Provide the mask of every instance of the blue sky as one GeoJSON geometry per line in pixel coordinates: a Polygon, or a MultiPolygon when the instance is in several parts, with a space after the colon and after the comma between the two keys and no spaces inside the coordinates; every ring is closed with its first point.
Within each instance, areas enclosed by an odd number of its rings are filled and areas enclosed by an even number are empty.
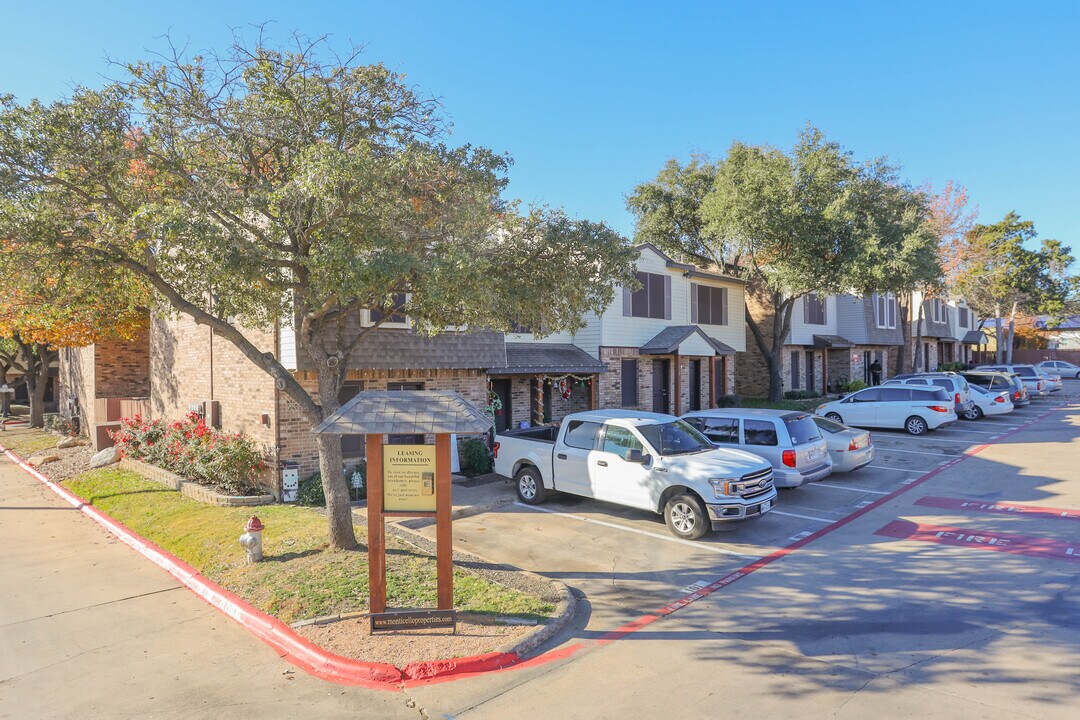
{"type": "Polygon", "coordinates": [[[606,222],[628,235],[634,228],[623,199],[636,183],[652,177],[666,158],[700,152],[721,156],[732,140],[789,146],[804,123],[812,122],[861,158],[885,154],[903,165],[908,179],[940,186],[952,178],[967,186],[983,222],[993,222],[1012,209],[1035,222],[1041,237],[1057,237],[1080,251],[1080,42],[1080,3],[929,2],[759,2],[645,3],[313,2],[35,3],[0,1],[4,27],[0,51],[0,92],[52,100],[65,94],[73,84],[98,85],[110,71],[104,56],[128,61],[162,47],[165,32],[195,48],[224,47],[233,28],[270,20],[279,38],[293,28],[314,36],[326,33],[342,48],[351,41],[367,45],[366,57],[408,74],[409,81],[441,98],[454,124],[453,142],[484,145],[513,155],[510,193],[525,200],[564,206],[572,215],[606,222]]]}

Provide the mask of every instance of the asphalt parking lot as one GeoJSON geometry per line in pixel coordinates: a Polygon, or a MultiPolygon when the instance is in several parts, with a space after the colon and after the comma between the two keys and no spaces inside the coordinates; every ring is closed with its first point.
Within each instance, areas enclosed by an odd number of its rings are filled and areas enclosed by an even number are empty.
{"type": "MultiPolygon", "coordinates": [[[[561,637],[563,647],[620,639],[603,650],[608,659],[576,663],[581,677],[595,664],[600,675],[611,672],[614,657],[640,674],[656,663],[693,659],[726,661],[702,665],[698,675],[724,671],[727,684],[798,681],[808,695],[838,697],[912,674],[908,666],[940,662],[941,656],[965,657],[970,669],[986,660],[965,655],[974,644],[995,642],[994,668],[977,672],[949,669],[947,694],[975,697],[988,690],[976,686],[992,677],[1003,708],[1013,701],[1007,685],[1020,681],[997,666],[1000,627],[1026,627],[1046,620],[1072,627],[1080,615],[1068,595],[1078,579],[1069,549],[1080,555],[1080,535],[1074,522],[1080,515],[1080,470],[1061,458],[1075,455],[1080,432],[1080,381],[1071,380],[1062,391],[1004,416],[965,422],[916,438],[899,431],[872,430],[876,459],[867,467],[799,488],[781,490],[776,509],[764,517],[691,542],[672,537],[659,516],[586,499],[560,495],[535,508],[514,503],[454,523],[455,545],[492,561],[503,562],[562,580],[582,599],[578,623],[561,637]],[[944,546],[964,543],[1015,543],[1004,554],[944,546]],[[1074,513],[1063,522],[1022,503],[1035,501],[1074,513]],[[1009,532],[1018,528],[1038,547],[1028,553],[1009,532]],[[971,513],[954,505],[959,499],[988,503],[971,513]],[[1024,578],[1033,588],[1010,588],[1011,577],[1024,578]],[[1042,468],[1041,442],[1047,444],[1050,469],[1042,468]],[[1031,558],[1052,545],[1058,555],[1031,558]],[[753,647],[755,662],[748,666],[746,648],[753,647]],[[674,654],[665,660],[650,655],[660,651],[674,654]],[[1019,611],[1012,590],[1025,601],[1019,611]],[[663,631],[650,624],[661,615],[663,631]],[[1036,590],[1050,596],[1033,601],[1036,590]],[[976,527],[982,534],[958,532],[976,527]]],[[[1080,688],[1075,664],[1051,668],[1027,659],[1053,705],[1029,716],[1057,717],[1064,688],[1080,688]]],[[[444,689],[442,707],[453,707],[459,691],[467,708],[474,701],[467,683],[444,689]]],[[[660,713],[666,705],[626,679],[622,689],[660,713]]],[[[923,698],[910,700],[920,711],[902,712],[889,717],[944,717],[925,710],[923,698]]],[[[509,707],[494,701],[473,714],[492,718],[509,707]]],[[[678,711],[705,712],[707,704],[680,698],[678,711]]],[[[998,717],[970,710],[965,701],[955,717],[998,717]]],[[[852,718],[871,709],[856,702],[848,708],[852,718]]],[[[542,672],[521,670],[517,686],[542,672]]],[[[741,705],[768,714],[769,703],[741,705]]],[[[586,711],[568,701],[566,711],[586,711]]]]}

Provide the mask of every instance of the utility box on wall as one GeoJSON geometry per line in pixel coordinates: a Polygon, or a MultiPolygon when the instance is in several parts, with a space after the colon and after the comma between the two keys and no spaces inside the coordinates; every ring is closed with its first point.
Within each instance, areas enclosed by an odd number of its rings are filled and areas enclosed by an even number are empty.
{"type": "Polygon", "coordinates": [[[298,466],[293,463],[286,463],[282,469],[282,502],[294,502],[298,501],[299,473],[298,466]]]}

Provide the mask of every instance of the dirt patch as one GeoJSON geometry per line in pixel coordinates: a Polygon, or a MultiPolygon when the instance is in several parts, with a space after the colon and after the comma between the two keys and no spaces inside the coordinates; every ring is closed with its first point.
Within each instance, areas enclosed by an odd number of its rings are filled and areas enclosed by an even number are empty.
{"type": "Polygon", "coordinates": [[[388,663],[400,668],[411,662],[447,659],[489,653],[513,643],[534,630],[535,625],[506,625],[495,620],[473,615],[459,615],[456,631],[445,629],[409,630],[379,632],[372,636],[369,630],[369,621],[367,617],[352,618],[326,624],[301,626],[295,631],[315,644],[341,656],[373,662],[388,663]]]}

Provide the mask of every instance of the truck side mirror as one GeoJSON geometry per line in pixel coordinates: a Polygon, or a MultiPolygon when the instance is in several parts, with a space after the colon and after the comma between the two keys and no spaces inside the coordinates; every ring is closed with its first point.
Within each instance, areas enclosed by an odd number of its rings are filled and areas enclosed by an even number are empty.
{"type": "Polygon", "coordinates": [[[648,456],[644,455],[643,451],[639,449],[629,449],[625,458],[627,462],[639,464],[645,464],[646,460],[648,456]]]}

